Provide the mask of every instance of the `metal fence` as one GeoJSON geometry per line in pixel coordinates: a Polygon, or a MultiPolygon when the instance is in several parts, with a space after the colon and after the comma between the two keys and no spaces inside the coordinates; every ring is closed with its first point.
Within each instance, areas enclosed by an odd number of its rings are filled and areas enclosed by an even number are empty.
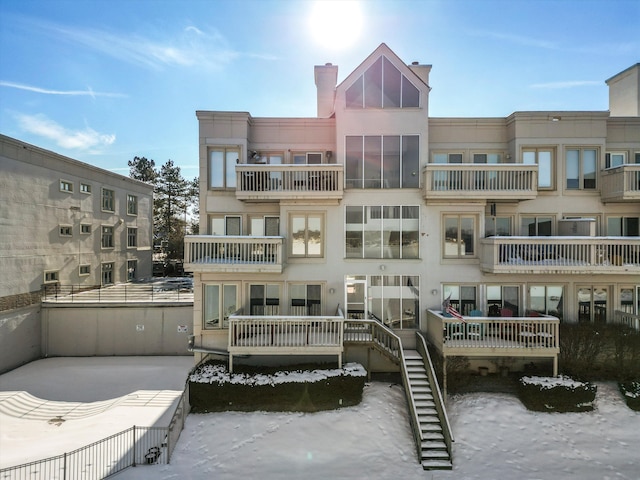
{"type": "Polygon", "coordinates": [[[188,383],[180,398],[168,427],[147,427],[135,426],[89,445],[60,455],[12,467],[0,469],[0,479],[23,480],[99,480],[115,474],[131,466],[159,464],[168,464],[184,425],[186,416],[189,412],[188,383]]]}
{"type": "Polygon", "coordinates": [[[186,280],[169,280],[148,284],[120,284],[107,286],[93,285],[72,285],[46,284],[42,286],[42,301],[46,302],[69,303],[122,303],[132,302],[193,301],[193,283],[186,280]]]}

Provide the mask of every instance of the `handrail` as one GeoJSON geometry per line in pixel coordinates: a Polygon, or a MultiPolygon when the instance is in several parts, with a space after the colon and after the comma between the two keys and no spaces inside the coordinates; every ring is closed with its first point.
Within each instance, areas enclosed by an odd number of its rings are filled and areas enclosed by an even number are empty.
{"type": "Polygon", "coordinates": [[[446,410],[443,397],[441,393],[431,358],[428,351],[425,338],[420,332],[416,332],[416,344],[418,352],[420,353],[425,363],[428,378],[430,383],[435,405],[443,430],[443,434],[449,454],[452,458],[452,447],[451,443],[455,441],[446,410]]]}
{"type": "Polygon", "coordinates": [[[614,323],[618,324],[625,325],[640,332],[640,315],[638,315],[620,310],[614,310],[614,323]]]}

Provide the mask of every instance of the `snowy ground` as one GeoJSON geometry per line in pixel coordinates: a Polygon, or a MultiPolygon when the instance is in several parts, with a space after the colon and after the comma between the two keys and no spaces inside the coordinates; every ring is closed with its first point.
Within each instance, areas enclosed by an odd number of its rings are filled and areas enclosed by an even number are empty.
{"type": "MultiPolygon", "coordinates": [[[[449,414],[456,440],[454,447],[454,468],[452,472],[424,471],[418,466],[407,419],[403,391],[398,385],[371,383],[365,389],[363,401],[359,406],[312,414],[284,413],[221,413],[190,416],[169,465],[141,466],[129,469],[115,476],[118,480],[229,479],[243,478],[324,480],[328,478],[353,479],[514,479],[523,480],[576,478],[581,480],[640,479],[640,413],[628,409],[614,384],[599,383],[595,411],[587,413],[545,414],[527,411],[515,397],[502,394],[470,394],[450,399],[449,414]]],[[[50,359],[38,362],[24,375],[19,370],[0,376],[0,390],[26,390],[34,396],[68,402],[95,402],[113,399],[115,395],[128,395],[141,389],[171,392],[181,390],[190,364],[180,357],[172,357],[169,363],[157,365],[160,371],[140,362],[147,357],[101,359],[50,359]],[[148,373],[163,385],[138,383],[148,373]],[[86,368],[84,381],[78,381],[78,374],[86,368]],[[74,372],[70,377],[61,373],[67,368],[74,372]],[[55,369],[48,368],[51,361],[59,361],[55,369]],[[97,392],[88,399],[87,389],[97,392]]],[[[10,431],[10,439],[4,428],[9,417],[0,411],[0,465],[14,464],[4,460],[15,455],[15,451],[38,445],[38,453],[58,454],[62,445],[50,436],[54,432],[72,428],[88,444],[103,432],[99,417],[112,417],[115,408],[83,419],[71,419],[58,427],[25,417],[19,419],[20,429],[10,431]]],[[[121,407],[124,420],[133,420],[149,408],[150,418],[159,417],[154,407],[121,407]]]]}

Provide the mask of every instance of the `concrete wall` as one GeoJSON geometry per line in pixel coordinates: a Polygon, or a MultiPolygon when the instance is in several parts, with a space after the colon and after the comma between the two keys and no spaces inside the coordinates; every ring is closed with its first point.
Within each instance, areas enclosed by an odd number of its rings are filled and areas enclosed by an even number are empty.
{"type": "Polygon", "coordinates": [[[156,306],[126,304],[121,306],[103,305],[48,305],[42,308],[42,350],[43,356],[175,355],[191,355],[187,350],[188,336],[193,332],[193,308],[192,304],[180,305],[167,304],[156,306]]]}
{"type": "Polygon", "coordinates": [[[40,358],[41,352],[41,339],[40,304],[1,312],[0,313],[0,374],[11,370],[29,362],[40,358]]]}

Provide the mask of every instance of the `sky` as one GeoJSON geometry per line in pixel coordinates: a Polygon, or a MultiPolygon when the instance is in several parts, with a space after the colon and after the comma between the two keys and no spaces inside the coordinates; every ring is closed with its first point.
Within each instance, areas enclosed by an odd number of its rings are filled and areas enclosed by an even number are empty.
{"type": "Polygon", "coordinates": [[[379,45],[385,42],[405,63],[431,64],[429,114],[435,117],[504,117],[515,111],[542,110],[608,110],[608,91],[604,81],[640,61],[640,3],[636,0],[323,0],[1,0],[0,5],[0,133],[102,168],[128,175],[127,162],[137,155],[153,159],[158,166],[172,159],[186,179],[198,176],[198,128],[196,110],[245,111],[256,117],[315,117],[317,99],[312,68],[330,62],[339,67],[339,83],[379,45]]]}
{"type": "MultiPolygon", "coordinates": [[[[189,415],[169,464],[129,468],[112,478],[119,480],[230,480],[243,479],[284,480],[368,479],[383,480],[476,480],[499,479],[546,480],[572,479],[589,480],[637,480],[640,465],[637,447],[640,428],[640,413],[628,409],[614,382],[597,383],[595,410],[583,413],[549,413],[528,411],[513,394],[475,393],[450,397],[447,409],[453,435],[453,471],[423,471],[417,461],[403,390],[397,383],[373,382],[365,384],[362,402],[356,406],[315,413],[281,412],[229,412],[189,415]]],[[[135,425],[169,424],[171,408],[159,401],[141,402],[159,392],[166,399],[179,396],[194,359],[190,357],[75,357],[41,359],[0,376],[0,466],[6,466],[64,453],[135,425]],[[65,422],[42,421],[58,414],[65,422]],[[19,403],[16,398],[29,400],[33,403],[19,403]],[[33,397],[51,401],[40,404],[33,397]]]]}

